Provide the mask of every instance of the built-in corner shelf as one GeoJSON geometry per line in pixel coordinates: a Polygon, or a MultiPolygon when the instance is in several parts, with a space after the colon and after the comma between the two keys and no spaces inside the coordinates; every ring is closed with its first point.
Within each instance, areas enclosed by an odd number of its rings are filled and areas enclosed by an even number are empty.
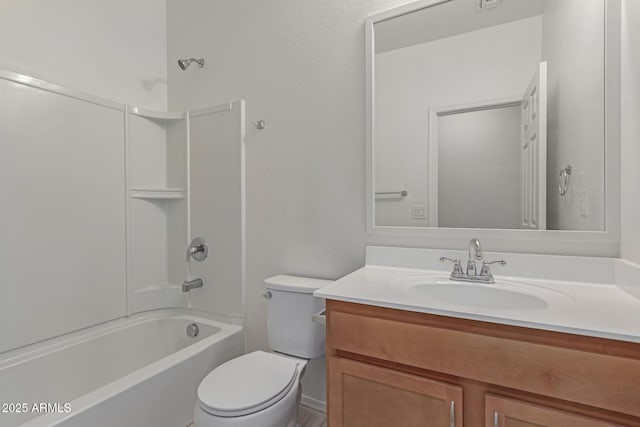
{"type": "Polygon", "coordinates": [[[186,196],[186,192],[184,188],[132,188],[129,192],[130,197],[136,199],[161,199],[165,200],[174,199],[184,199],[186,196]]]}
{"type": "Polygon", "coordinates": [[[186,112],[163,112],[145,109],[138,107],[129,107],[129,113],[134,114],[139,116],[153,119],[168,120],[182,120],[186,118],[186,112]]]}

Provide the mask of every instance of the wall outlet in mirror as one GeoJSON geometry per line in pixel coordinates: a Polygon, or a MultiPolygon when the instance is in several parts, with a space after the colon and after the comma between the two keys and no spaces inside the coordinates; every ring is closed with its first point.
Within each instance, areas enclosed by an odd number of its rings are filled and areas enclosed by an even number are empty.
{"type": "Polygon", "coordinates": [[[478,11],[482,11],[500,6],[502,4],[503,0],[477,0],[477,9],[478,11]]]}
{"type": "Polygon", "coordinates": [[[413,205],[411,208],[411,218],[413,219],[422,220],[426,219],[426,209],[424,205],[413,205]]]}

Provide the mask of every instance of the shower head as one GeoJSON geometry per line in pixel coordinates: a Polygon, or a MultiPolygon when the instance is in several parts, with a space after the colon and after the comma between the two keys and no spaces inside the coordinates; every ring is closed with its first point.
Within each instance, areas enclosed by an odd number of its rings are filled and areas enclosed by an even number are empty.
{"type": "Polygon", "coordinates": [[[197,59],[195,58],[191,58],[189,59],[180,59],[177,61],[179,66],[182,70],[186,70],[190,65],[193,62],[197,63],[201,69],[202,68],[204,67],[204,58],[197,59]]]}

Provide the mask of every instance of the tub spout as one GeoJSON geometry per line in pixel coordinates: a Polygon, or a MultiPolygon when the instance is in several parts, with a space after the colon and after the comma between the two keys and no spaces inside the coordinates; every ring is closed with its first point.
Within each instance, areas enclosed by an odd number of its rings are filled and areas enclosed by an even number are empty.
{"type": "Polygon", "coordinates": [[[194,289],[203,287],[203,281],[201,278],[197,278],[192,280],[183,282],[182,287],[182,291],[184,292],[188,292],[194,289]]]}

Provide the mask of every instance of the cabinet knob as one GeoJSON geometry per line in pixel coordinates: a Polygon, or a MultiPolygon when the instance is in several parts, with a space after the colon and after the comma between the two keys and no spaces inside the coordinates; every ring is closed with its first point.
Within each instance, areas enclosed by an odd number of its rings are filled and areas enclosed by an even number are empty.
{"type": "Polygon", "coordinates": [[[494,412],[493,423],[493,427],[499,427],[499,416],[498,412],[494,412]]]}

